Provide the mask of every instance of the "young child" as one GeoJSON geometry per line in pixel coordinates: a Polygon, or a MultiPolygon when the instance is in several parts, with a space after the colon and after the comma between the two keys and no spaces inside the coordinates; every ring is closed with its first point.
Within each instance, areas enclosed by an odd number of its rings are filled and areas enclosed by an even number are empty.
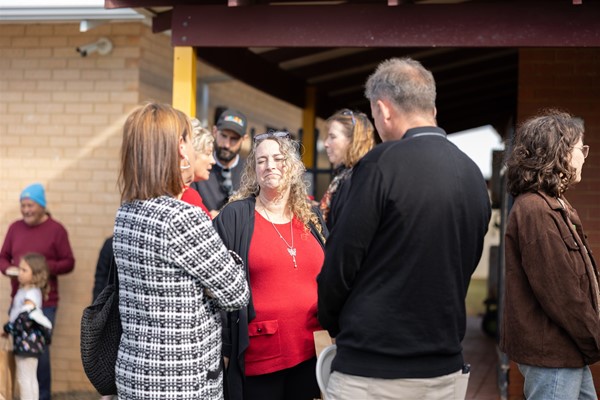
{"type": "Polygon", "coordinates": [[[45,350],[50,341],[50,336],[52,324],[44,315],[41,310],[43,297],[47,296],[49,290],[48,281],[48,267],[44,256],[37,253],[28,253],[20,259],[18,278],[20,286],[13,300],[9,315],[9,322],[3,327],[6,333],[12,334],[14,341],[14,350],[18,383],[22,400],[38,400],[39,392],[37,377],[38,358],[45,350]]]}

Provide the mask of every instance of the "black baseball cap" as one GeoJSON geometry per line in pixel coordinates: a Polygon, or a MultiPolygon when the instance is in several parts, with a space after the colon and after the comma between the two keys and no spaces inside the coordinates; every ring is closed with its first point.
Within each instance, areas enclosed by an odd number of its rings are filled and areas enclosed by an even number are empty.
{"type": "Polygon", "coordinates": [[[245,115],[240,112],[232,109],[228,109],[223,111],[219,117],[218,121],[216,125],[218,130],[229,130],[243,137],[246,133],[247,125],[247,120],[245,115]]]}

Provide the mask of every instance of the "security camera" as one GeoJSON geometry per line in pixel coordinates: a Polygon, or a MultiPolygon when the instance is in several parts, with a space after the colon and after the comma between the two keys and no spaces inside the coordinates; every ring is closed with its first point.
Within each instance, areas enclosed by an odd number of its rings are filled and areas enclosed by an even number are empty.
{"type": "Polygon", "coordinates": [[[99,38],[96,42],[83,45],[76,48],[76,50],[83,58],[90,54],[97,52],[101,55],[105,55],[111,52],[113,46],[111,41],[106,38],[99,38]]]}

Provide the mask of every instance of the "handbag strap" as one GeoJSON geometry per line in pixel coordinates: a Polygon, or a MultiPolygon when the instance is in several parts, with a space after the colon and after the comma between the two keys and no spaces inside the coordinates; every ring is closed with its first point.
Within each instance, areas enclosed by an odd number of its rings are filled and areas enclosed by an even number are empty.
{"type": "Polygon", "coordinates": [[[108,277],[107,282],[107,286],[110,284],[114,284],[118,283],[117,275],[117,271],[115,259],[113,254],[111,258],[111,263],[109,269],[108,277]]]}

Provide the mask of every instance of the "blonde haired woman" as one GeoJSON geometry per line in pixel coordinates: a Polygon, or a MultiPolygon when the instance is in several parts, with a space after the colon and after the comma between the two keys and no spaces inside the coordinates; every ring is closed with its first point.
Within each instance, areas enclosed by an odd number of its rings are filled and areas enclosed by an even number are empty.
{"type": "Polygon", "coordinates": [[[208,217],[198,208],[178,200],[184,187],[180,166],[181,161],[187,157],[193,162],[191,139],[192,128],[186,115],[168,105],[149,103],[133,112],[124,125],[119,182],[122,203],[117,213],[114,228],[113,246],[119,281],[119,308],[123,330],[116,366],[118,398],[133,400],[161,400],[166,398],[223,399],[223,387],[221,344],[221,326],[219,310],[235,310],[248,304],[249,292],[243,271],[227,250],[214,230],[208,217]]]}
{"type": "Polygon", "coordinates": [[[327,136],[324,143],[327,155],[334,169],[334,176],[320,203],[320,208],[329,229],[332,228],[350,186],[350,182],[354,165],[368,152],[375,146],[374,128],[366,114],[346,109],[342,109],[331,116],[326,120],[327,136]]]}
{"type": "Polygon", "coordinates": [[[182,196],[182,200],[194,205],[198,206],[208,215],[212,218],[218,214],[216,211],[210,212],[204,203],[202,198],[198,191],[190,186],[192,182],[208,180],[212,167],[216,163],[213,155],[214,137],[208,129],[202,127],[199,119],[193,118],[191,121],[193,132],[193,136],[191,140],[194,151],[194,161],[186,164],[182,164],[182,175],[186,184],[186,188],[182,196]]]}
{"type": "Polygon", "coordinates": [[[195,153],[195,161],[193,165],[194,174],[193,179],[195,181],[201,181],[208,180],[212,166],[216,163],[213,152],[215,139],[212,133],[207,129],[201,126],[200,121],[195,118],[191,120],[194,134],[192,141],[192,143],[195,153]]]}
{"type": "Polygon", "coordinates": [[[225,355],[229,360],[227,375],[229,399],[310,400],[320,395],[314,372],[316,360],[312,333],[320,328],[316,313],[317,294],[316,279],[324,259],[324,242],[327,231],[317,209],[311,209],[303,176],[305,170],[298,151],[299,144],[286,132],[269,132],[255,137],[253,147],[248,157],[240,188],[213,222],[227,247],[237,252],[245,260],[246,270],[252,293],[252,300],[246,309],[227,315],[228,327],[225,331],[224,342],[225,355]]]}

